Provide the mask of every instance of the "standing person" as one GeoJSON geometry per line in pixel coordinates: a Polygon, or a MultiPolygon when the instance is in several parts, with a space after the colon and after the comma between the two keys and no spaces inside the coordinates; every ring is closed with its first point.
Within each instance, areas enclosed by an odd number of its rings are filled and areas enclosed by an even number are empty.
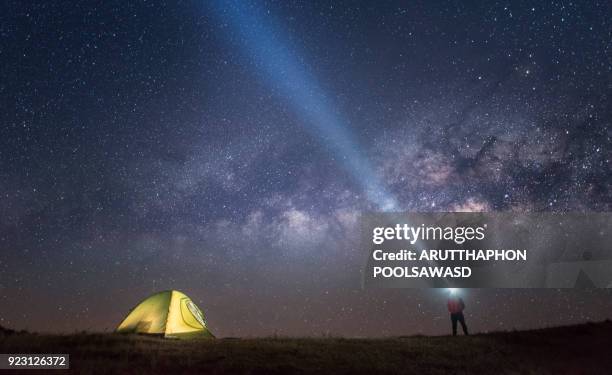
{"type": "Polygon", "coordinates": [[[449,311],[452,324],[452,328],[453,336],[457,336],[457,321],[461,324],[464,334],[468,336],[468,331],[463,312],[465,305],[464,301],[459,297],[455,295],[454,290],[450,289],[447,305],[449,311]]]}

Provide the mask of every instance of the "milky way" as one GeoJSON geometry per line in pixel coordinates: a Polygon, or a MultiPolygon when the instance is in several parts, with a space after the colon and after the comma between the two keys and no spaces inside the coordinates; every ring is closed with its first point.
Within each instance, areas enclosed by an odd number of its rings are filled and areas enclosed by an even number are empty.
{"type": "MultiPolygon", "coordinates": [[[[149,2],[142,4],[107,1],[98,5],[8,2],[0,4],[0,103],[0,325],[37,330],[111,330],[135,303],[154,291],[173,288],[187,293],[204,311],[211,329],[220,336],[288,334],[370,336],[448,332],[444,294],[436,290],[362,290],[360,282],[364,253],[358,248],[360,212],[379,209],[392,197],[394,208],[409,211],[611,211],[612,7],[608,2],[487,2],[479,7],[453,3],[369,4],[362,2],[266,2],[210,6],[201,2],[149,2]]],[[[474,331],[536,327],[612,318],[612,295],[606,290],[466,290],[467,318],[474,331]]]]}

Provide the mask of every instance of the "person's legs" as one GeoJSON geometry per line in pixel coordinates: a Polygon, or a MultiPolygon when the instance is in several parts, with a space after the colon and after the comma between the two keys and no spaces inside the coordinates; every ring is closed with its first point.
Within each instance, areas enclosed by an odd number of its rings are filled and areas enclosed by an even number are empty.
{"type": "Polygon", "coordinates": [[[452,327],[453,336],[456,336],[457,334],[457,315],[453,313],[451,313],[451,317],[452,327]]]}
{"type": "MultiPolygon", "coordinates": [[[[460,313],[458,319],[461,324],[463,331],[465,335],[469,335],[468,332],[467,325],[466,325],[463,313],[460,313]]],[[[455,322],[455,326],[456,328],[456,324],[455,322]]]]}

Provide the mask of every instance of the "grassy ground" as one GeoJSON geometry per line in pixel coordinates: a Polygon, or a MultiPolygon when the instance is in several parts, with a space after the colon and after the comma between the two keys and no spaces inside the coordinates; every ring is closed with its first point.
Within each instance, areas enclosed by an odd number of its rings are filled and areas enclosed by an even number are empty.
{"type": "Polygon", "coordinates": [[[40,335],[24,333],[0,333],[0,353],[70,353],[71,372],[88,373],[139,373],[143,374],[218,373],[272,374],[279,373],[316,373],[353,374],[357,373],[470,374],[612,374],[612,322],[601,323],[527,331],[508,332],[459,337],[418,337],[378,339],[298,338],[219,339],[207,341],[176,341],[149,337],[112,334],[40,335]]]}

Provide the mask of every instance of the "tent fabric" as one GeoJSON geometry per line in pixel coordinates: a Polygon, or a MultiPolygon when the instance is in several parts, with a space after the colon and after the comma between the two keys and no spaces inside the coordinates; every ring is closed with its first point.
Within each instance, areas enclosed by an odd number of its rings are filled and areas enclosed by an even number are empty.
{"type": "Polygon", "coordinates": [[[188,296],[181,292],[174,290],[170,290],[154,294],[147,298],[130,311],[130,312],[117,328],[115,332],[126,333],[134,333],[158,335],[168,338],[190,339],[193,338],[214,338],[214,335],[208,330],[203,313],[188,296]]]}

